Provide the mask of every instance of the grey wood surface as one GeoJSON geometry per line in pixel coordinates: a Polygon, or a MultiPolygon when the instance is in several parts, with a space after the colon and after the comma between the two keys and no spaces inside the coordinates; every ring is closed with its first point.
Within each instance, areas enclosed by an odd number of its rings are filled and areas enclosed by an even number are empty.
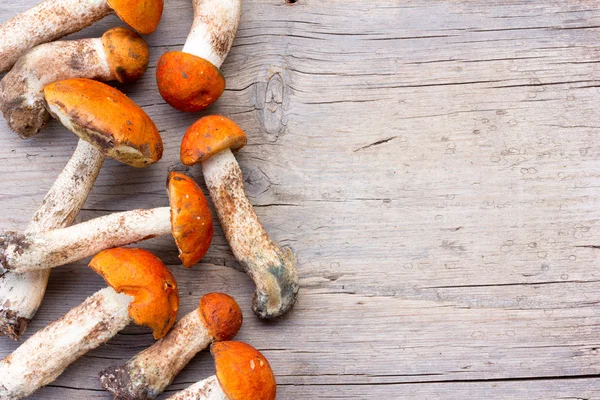
{"type": "MultiPolygon", "coordinates": [[[[369,1],[315,0],[245,0],[243,20],[234,47],[222,70],[228,81],[224,97],[208,112],[225,114],[239,123],[249,135],[249,145],[238,154],[250,197],[268,231],[281,244],[291,246],[298,256],[302,288],[296,309],[277,323],[262,323],[250,313],[252,281],[232,268],[236,264],[219,227],[204,263],[189,271],[177,264],[177,253],[172,239],[155,239],[143,245],[170,263],[181,287],[182,315],[195,307],[201,295],[213,290],[233,294],[243,306],[246,322],[238,338],[254,345],[270,359],[279,383],[278,399],[396,399],[412,397],[431,399],[600,399],[600,274],[597,267],[600,241],[600,146],[597,141],[600,130],[600,11],[598,2],[582,0],[468,0],[373,0],[369,1]]],[[[157,58],[166,50],[182,48],[191,23],[190,0],[167,0],[162,26],[147,39],[152,48],[151,69],[139,83],[120,87],[152,116],[165,138],[165,158],[153,167],[138,171],[108,160],[79,220],[120,210],[167,205],[164,179],[169,168],[184,169],[178,162],[179,142],[186,128],[202,114],[184,115],[167,106],[157,93],[154,75],[157,58]]],[[[74,148],[75,137],[55,122],[34,140],[21,141],[0,122],[0,229],[22,230],[74,148]]],[[[123,361],[153,342],[148,330],[132,326],[104,346],[88,354],[33,399],[111,398],[97,383],[100,369],[123,361]]],[[[82,263],[53,271],[46,300],[29,330],[29,335],[75,306],[104,283],[82,263]]],[[[197,356],[169,389],[171,393],[213,373],[212,358],[206,353],[197,356]]],[[[31,6],[38,0],[0,1],[0,22],[31,6]]],[[[74,36],[96,36],[120,22],[109,18],[74,36]]],[[[0,357],[8,354],[18,345],[1,338],[0,357]]],[[[200,168],[188,170],[202,183],[200,168]]]]}

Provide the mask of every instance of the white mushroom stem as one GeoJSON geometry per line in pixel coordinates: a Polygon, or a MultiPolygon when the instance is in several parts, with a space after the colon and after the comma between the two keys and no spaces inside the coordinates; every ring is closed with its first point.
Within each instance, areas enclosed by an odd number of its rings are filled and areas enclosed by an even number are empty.
{"type": "Polygon", "coordinates": [[[0,108],[10,127],[23,138],[30,137],[39,131],[44,124],[51,118],[45,107],[45,102],[43,96],[43,88],[50,83],[74,77],[78,77],[106,81],[117,79],[115,72],[111,71],[101,37],[95,39],[84,39],[73,41],[62,41],[43,44],[33,49],[18,60],[14,67],[0,82],[0,108]]]}
{"type": "Polygon", "coordinates": [[[252,310],[261,318],[276,318],[286,313],[294,305],[299,288],[298,277],[295,265],[296,260],[290,249],[282,250],[273,242],[261,224],[246,194],[241,170],[232,152],[228,149],[211,157],[202,163],[203,174],[225,235],[236,258],[254,281],[257,287],[252,310]]]}
{"type": "Polygon", "coordinates": [[[36,45],[53,41],[59,38],[82,29],[112,13],[112,9],[105,0],[46,0],[38,5],[18,15],[0,26],[0,73],[8,71],[12,67],[22,54],[36,45]]]}
{"type": "Polygon", "coordinates": [[[24,398],[43,386],[52,382],[71,364],[90,350],[95,348],[106,342],[130,323],[131,319],[128,312],[128,308],[133,298],[127,295],[117,293],[110,287],[101,290],[70,311],[64,316],[37,333],[27,340],[21,346],[5,359],[0,362],[0,399],[7,400],[12,400],[24,398]]]}
{"type": "Polygon", "coordinates": [[[43,270],[71,263],[93,255],[105,249],[124,246],[158,236],[171,234],[170,207],[163,207],[147,210],[138,210],[116,213],[65,228],[42,232],[22,235],[13,233],[7,233],[0,236],[0,274],[8,272],[19,273],[43,270]]]}
{"type": "MultiPolygon", "coordinates": [[[[103,164],[105,156],[87,142],[80,140],[72,157],[61,173],[36,212],[27,229],[27,233],[42,232],[71,225],[85,202],[103,164]]],[[[23,274],[8,273],[0,278],[0,335],[7,335],[16,340],[25,330],[29,321],[37,310],[44,296],[50,269],[31,273],[23,274]]]]}
{"type": "Polygon", "coordinates": [[[216,376],[212,376],[195,384],[167,399],[168,400],[229,400],[222,390],[220,385],[216,376]]]}
{"type": "Polygon", "coordinates": [[[195,355],[209,346],[213,339],[202,320],[198,308],[181,319],[172,329],[167,336],[154,344],[134,357],[121,367],[112,367],[102,372],[100,379],[102,386],[113,393],[116,397],[123,400],[150,399],[158,397],[195,355]]]}
{"type": "Polygon", "coordinates": [[[193,0],[194,15],[194,19],[192,27],[182,51],[205,59],[210,62],[218,68],[222,65],[232,46],[240,21],[242,8],[242,4],[241,0],[193,0]]]}

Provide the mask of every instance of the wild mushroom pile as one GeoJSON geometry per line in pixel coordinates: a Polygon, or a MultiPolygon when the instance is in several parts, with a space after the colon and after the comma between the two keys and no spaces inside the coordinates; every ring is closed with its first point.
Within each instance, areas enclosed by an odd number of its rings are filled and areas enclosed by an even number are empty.
{"type": "MultiPolygon", "coordinates": [[[[20,347],[0,363],[0,400],[20,399],[52,382],[82,355],[104,343],[132,322],[150,328],[157,342],[122,365],[113,366],[100,373],[100,385],[120,399],[154,399],[166,390],[176,376],[196,355],[211,345],[217,373],[174,395],[171,399],[275,400],[276,380],[267,359],[249,344],[231,341],[242,327],[242,311],[235,300],[222,292],[201,296],[199,307],[176,322],[179,305],[178,286],[173,275],[158,257],[147,250],[123,247],[157,236],[172,235],[182,264],[189,268],[200,262],[210,249],[213,233],[212,207],[199,185],[182,172],[170,172],[166,183],[170,206],[119,212],[72,225],[92,189],[106,156],[136,168],[150,167],[163,157],[163,140],[153,120],[124,93],[102,82],[117,81],[125,85],[141,78],[148,67],[150,49],[138,33],[122,27],[107,30],[101,38],[54,41],[113,13],[142,35],[156,30],[163,11],[163,0],[48,0],[0,25],[0,73],[7,72],[0,82],[0,107],[9,128],[25,139],[37,134],[53,118],[79,137],[77,148],[24,231],[0,233],[0,335],[19,341],[43,300],[51,269],[93,256],[89,266],[109,284],[56,321],[29,337],[20,347]]],[[[261,223],[245,191],[242,171],[233,153],[242,149],[248,140],[242,129],[227,117],[212,115],[199,119],[184,133],[179,156],[186,167],[201,163],[204,179],[216,214],[240,269],[250,275],[256,287],[252,309],[262,320],[283,317],[295,304],[299,289],[296,258],[290,249],[277,246],[261,223]]],[[[182,52],[166,52],[159,60],[156,73],[158,91],[167,103],[183,112],[197,112],[210,106],[223,94],[226,84],[221,68],[235,37],[241,17],[242,0],[193,0],[194,22],[182,52]]]]}

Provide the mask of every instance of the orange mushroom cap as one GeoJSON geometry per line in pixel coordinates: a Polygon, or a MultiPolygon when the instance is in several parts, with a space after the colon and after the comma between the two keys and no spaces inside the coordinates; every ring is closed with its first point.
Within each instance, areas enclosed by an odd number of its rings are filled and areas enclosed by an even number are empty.
{"type": "Polygon", "coordinates": [[[134,298],[129,307],[129,314],[136,324],[150,327],[153,331],[155,340],[165,336],[176,321],[179,305],[178,287],[174,277],[160,259],[147,250],[131,248],[116,248],[103,251],[96,255],[91,261],[89,265],[96,273],[100,274],[115,291],[126,294],[134,298]]]}
{"type": "Polygon", "coordinates": [[[215,359],[216,367],[216,374],[221,388],[229,400],[274,400],[276,397],[276,383],[274,375],[270,366],[267,360],[258,350],[247,344],[240,342],[228,341],[230,342],[218,342],[213,345],[211,350],[215,359]]]}
{"type": "Polygon", "coordinates": [[[195,112],[203,110],[215,102],[223,94],[225,87],[225,80],[219,69],[207,60],[191,54],[178,51],[164,53],[158,61],[156,75],[159,92],[165,101],[173,107],[183,112],[195,112]]]}
{"type": "Polygon", "coordinates": [[[120,83],[128,83],[138,80],[146,72],[149,61],[149,50],[147,45],[143,38],[134,31],[121,27],[109,29],[102,37],[103,46],[107,54],[109,66],[113,74],[120,83]]]}
{"type": "Polygon", "coordinates": [[[193,124],[187,131],[182,141],[180,152],[180,157],[183,164],[189,166],[199,163],[224,150],[230,148],[234,151],[238,150],[245,146],[247,142],[247,137],[241,128],[231,120],[222,116],[214,115],[210,115],[202,118],[193,124]]]}
{"type": "Polygon", "coordinates": [[[107,0],[108,4],[122,20],[137,31],[143,34],[149,34],[155,31],[161,19],[163,11],[163,0],[107,0]]]}
{"type": "Polygon", "coordinates": [[[60,120],[62,124],[82,139],[88,141],[106,155],[131,166],[141,168],[157,162],[162,156],[163,150],[163,143],[157,128],[152,120],[140,107],[118,90],[107,85],[90,79],[76,78],[56,82],[46,86],[44,90],[45,99],[51,114],[60,120]]]}
{"type": "Polygon", "coordinates": [[[209,249],[213,235],[213,221],[208,202],[199,186],[189,177],[181,173],[171,172],[168,179],[168,191],[170,199],[172,233],[180,253],[179,257],[185,267],[190,268],[201,260],[209,249]]]}
{"type": "Polygon", "coordinates": [[[231,340],[239,331],[242,325],[243,319],[243,314],[237,302],[231,297],[222,293],[209,293],[201,298],[199,308],[200,315],[211,335],[218,341],[224,341],[231,340]]]}

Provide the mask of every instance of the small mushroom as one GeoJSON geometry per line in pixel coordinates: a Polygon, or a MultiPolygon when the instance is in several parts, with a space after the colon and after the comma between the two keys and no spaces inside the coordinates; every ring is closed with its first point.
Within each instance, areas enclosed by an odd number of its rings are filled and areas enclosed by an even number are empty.
{"type": "Polygon", "coordinates": [[[76,32],[113,13],[117,14],[122,20],[134,29],[142,34],[152,33],[157,27],[162,15],[163,7],[163,0],[47,0],[16,16],[0,26],[0,73],[8,71],[27,50],[39,44],[51,42],[69,34],[76,32]]]}
{"type": "Polygon", "coordinates": [[[214,357],[216,366],[216,375],[195,384],[169,398],[168,400],[274,400],[276,396],[276,381],[270,365],[266,358],[257,350],[250,345],[240,342],[228,341],[230,342],[219,342],[212,345],[211,351],[214,357]]]}
{"type": "Polygon", "coordinates": [[[296,259],[290,249],[282,250],[274,243],[261,224],[246,194],[241,170],[231,150],[238,150],[247,144],[246,134],[232,121],[220,116],[207,116],[194,123],[185,134],[181,146],[181,161],[188,167],[202,162],[203,174],[226,237],[236,258],[255,283],[257,288],[253,303],[253,310],[259,317],[267,319],[279,317],[292,308],[296,300],[299,288],[298,275],[295,267],[296,259]]]}
{"type": "MultiPolygon", "coordinates": [[[[143,110],[119,91],[102,83],[86,79],[73,79],[53,83],[45,87],[45,98],[51,114],[58,118],[65,126],[81,138],[75,152],[31,222],[27,233],[40,232],[69,225],[76,216],[88,195],[99,172],[106,155],[134,167],[145,167],[158,161],[162,156],[163,144],[156,126],[143,110]]],[[[42,302],[49,275],[49,270],[23,274],[6,273],[0,279],[0,334],[7,335],[16,340],[22,333],[42,302]]]]}
{"type": "Polygon", "coordinates": [[[30,50],[19,59],[13,68],[0,82],[0,108],[10,127],[23,138],[34,136],[46,123],[51,118],[45,107],[43,90],[46,85],[61,80],[72,78],[86,78],[104,81],[116,80],[125,83],[136,81],[144,74],[148,66],[149,54],[148,46],[138,34],[128,29],[120,27],[108,30],[101,38],[60,41],[40,45],[30,50]]]}
{"type": "Polygon", "coordinates": [[[159,396],[196,354],[206,348],[211,342],[232,340],[242,326],[242,312],[234,299],[227,295],[220,293],[211,293],[202,297],[198,308],[181,319],[173,328],[166,337],[140,353],[127,362],[124,366],[108,368],[100,374],[100,381],[103,387],[109,391],[117,398],[125,400],[153,399],[159,396]]]}
{"type": "Polygon", "coordinates": [[[170,206],[146,210],[138,210],[116,213],[65,228],[36,233],[22,234],[8,232],[0,236],[0,275],[7,272],[22,273],[42,270],[74,262],[109,248],[123,246],[158,236],[172,234],[177,244],[183,265],[190,268],[202,259],[210,246],[213,234],[213,223],[208,202],[199,186],[189,177],[181,173],[170,172],[167,189],[170,197],[170,206]]]}
{"type": "Polygon", "coordinates": [[[195,112],[205,109],[217,100],[222,94],[225,88],[225,80],[219,69],[223,63],[232,46],[240,22],[242,5],[241,0],[192,0],[194,11],[194,19],[192,27],[182,51],[167,52],[159,59],[156,72],[158,88],[161,95],[168,104],[181,111],[188,112],[195,112]]]}
{"type": "Polygon", "coordinates": [[[93,295],[59,319],[35,334],[4,360],[0,361],[0,399],[21,399],[53,381],[71,364],[89,351],[106,342],[133,321],[137,324],[150,327],[156,340],[165,337],[175,322],[179,306],[179,300],[176,281],[167,268],[158,258],[148,251],[140,249],[122,248],[103,251],[91,260],[90,267],[104,278],[109,286],[93,295]]]}

